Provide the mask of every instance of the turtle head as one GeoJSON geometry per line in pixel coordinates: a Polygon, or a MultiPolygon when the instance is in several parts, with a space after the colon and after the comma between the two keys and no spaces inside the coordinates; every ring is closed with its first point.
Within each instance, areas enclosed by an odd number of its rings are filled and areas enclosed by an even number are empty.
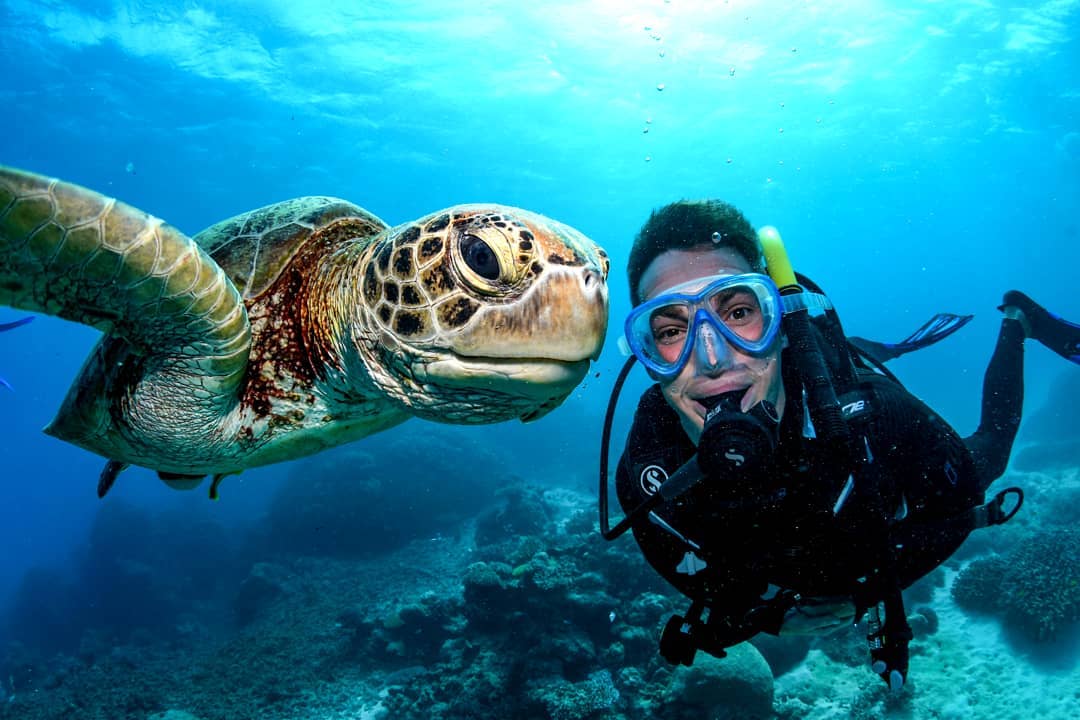
{"type": "Polygon", "coordinates": [[[468,205],[451,208],[389,230],[377,238],[363,270],[361,321],[356,341],[372,379],[412,413],[433,420],[458,423],[485,423],[517,418],[531,420],[557,407],[583,378],[601,350],[606,331],[608,298],[606,282],[609,263],[604,251],[575,229],[529,211],[494,205],[468,205]]]}

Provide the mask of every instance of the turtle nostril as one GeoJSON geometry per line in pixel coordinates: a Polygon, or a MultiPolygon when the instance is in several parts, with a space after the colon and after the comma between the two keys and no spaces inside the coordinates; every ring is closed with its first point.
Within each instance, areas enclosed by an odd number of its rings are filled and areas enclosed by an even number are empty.
{"type": "Polygon", "coordinates": [[[588,268],[584,270],[584,284],[586,289],[591,289],[595,286],[601,284],[601,275],[594,269],[588,268]]]}

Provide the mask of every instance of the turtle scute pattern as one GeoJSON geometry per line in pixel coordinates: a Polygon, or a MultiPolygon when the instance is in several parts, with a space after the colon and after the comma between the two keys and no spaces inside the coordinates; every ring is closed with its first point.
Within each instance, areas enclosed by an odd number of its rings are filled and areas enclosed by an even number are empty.
{"type": "Polygon", "coordinates": [[[388,228],[382,220],[362,208],[338,198],[316,196],[292,199],[241,214],[208,227],[193,238],[225,270],[245,301],[266,291],[284,268],[313,234],[334,223],[338,234],[349,238],[374,236],[388,228]]]}
{"type": "Polygon", "coordinates": [[[215,412],[233,396],[244,369],[250,332],[237,291],[224,277],[220,267],[178,230],[147,214],[84,188],[28,173],[0,168],[0,304],[54,315],[98,328],[127,342],[142,353],[171,356],[175,361],[161,371],[196,394],[200,404],[215,412]]]}
{"type": "MultiPolygon", "coordinates": [[[[542,223],[559,229],[556,241],[543,246],[529,226],[529,220],[536,224],[540,219],[524,210],[495,211],[481,207],[461,206],[452,212],[441,212],[393,229],[390,241],[382,244],[366,271],[363,283],[363,300],[372,309],[381,328],[405,340],[419,343],[445,337],[467,325],[481,308],[516,304],[548,266],[584,267],[592,264],[603,282],[609,266],[606,254],[574,230],[545,219],[542,223]]],[[[522,327],[529,325],[530,318],[522,318],[522,327]]],[[[511,333],[513,323],[509,323],[503,328],[511,333]]]]}

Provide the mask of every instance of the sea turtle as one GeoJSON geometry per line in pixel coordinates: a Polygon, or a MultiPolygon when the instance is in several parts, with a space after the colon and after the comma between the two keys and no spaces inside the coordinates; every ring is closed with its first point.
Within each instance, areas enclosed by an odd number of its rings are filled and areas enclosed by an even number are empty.
{"type": "Polygon", "coordinates": [[[607,254],[578,231],[532,212],[498,205],[459,205],[392,228],[364,209],[335,197],[302,197],[263,207],[215,224],[191,238],[143,212],[79,186],[19,170],[0,168],[0,304],[54,315],[98,328],[106,334],[91,352],[47,433],[110,459],[98,485],[102,495],[127,464],[151,468],[173,487],[191,487],[209,473],[219,479],[247,468],[302,457],[397,425],[410,417],[465,424],[534,419],[556,408],[582,379],[603,345],[607,316],[607,254]]]}

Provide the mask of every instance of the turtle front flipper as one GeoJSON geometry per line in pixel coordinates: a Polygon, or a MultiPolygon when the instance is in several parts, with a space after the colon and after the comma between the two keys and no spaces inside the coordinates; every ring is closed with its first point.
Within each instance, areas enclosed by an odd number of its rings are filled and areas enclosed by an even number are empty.
{"type": "Polygon", "coordinates": [[[166,453],[170,443],[191,448],[193,441],[208,440],[226,409],[235,405],[248,360],[251,330],[240,295],[215,262],[187,236],[157,219],[127,205],[78,186],[26,172],[0,167],[0,304],[45,313],[89,325],[124,340],[123,349],[99,347],[88,362],[109,362],[92,387],[73,387],[49,433],[119,461],[141,464],[138,460],[166,453]],[[119,428],[114,424],[122,414],[131,426],[119,428]],[[113,412],[113,403],[123,405],[123,413],[113,412]]]}

